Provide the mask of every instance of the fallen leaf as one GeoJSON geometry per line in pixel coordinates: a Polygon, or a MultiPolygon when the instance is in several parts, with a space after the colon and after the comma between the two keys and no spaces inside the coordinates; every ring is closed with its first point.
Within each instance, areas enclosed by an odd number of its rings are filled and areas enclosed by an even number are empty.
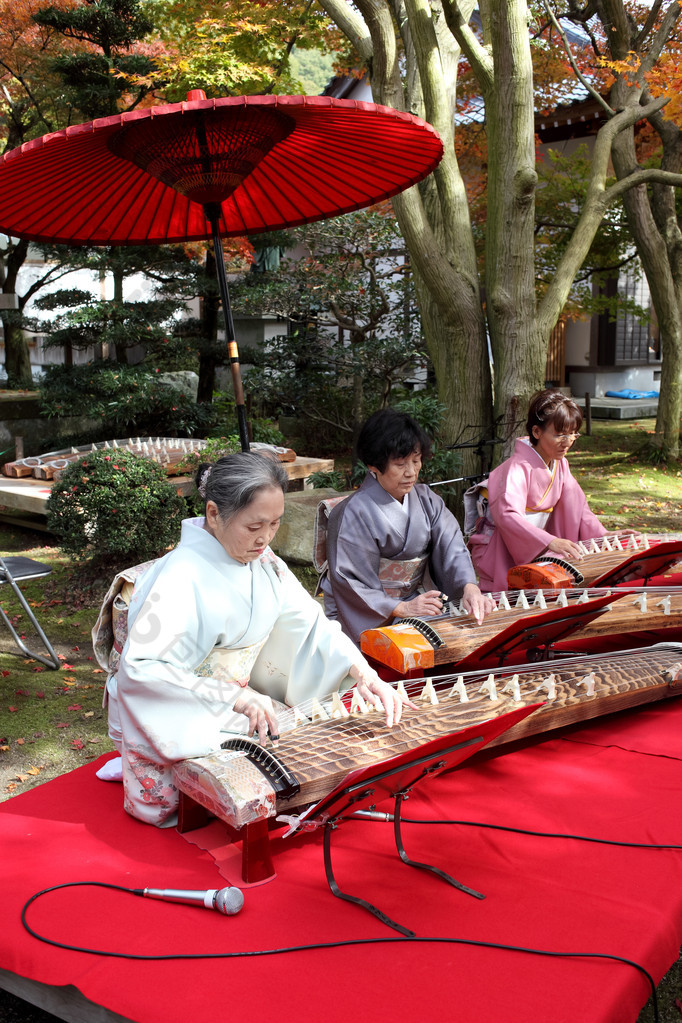
{"type": "Polygon", "coordinates": [[[15,741],[17,745],[23,745],[25,744],[25,740],[23,738],[19,738],[15,740],[15,741]]]}
{"type": "Polygon", "coordinates": [[[17,711],[19,709],[15,706],[9,706],[8,709],[9,712],[12,713],[17,711]]]}
{"type": "Polygon", "coordinates": [[[69,705],[67,709],[71,711],[81,710],[82,709],[82,705],[69,705]]]}
{"type": "Polygon", "coordinates": [[[16,777],[18,781],[23,782],[27,780],[29,776],[26,774],[19,774],[14,777],[16,777]]]}
{"type": "Polygon", "coordinates": [[[39,774],[41,769],[36,767],[32,767],[27,770],[27,774],[30,775],[34,776],[39,774]]]}
{"type": "Polygon", "coordinates": [[[61,722],[57,723],[55,727],[58,728],[66,728],[70,727],[70,723],[61,722]]]}
{"type": "Polygon", "coordinates": [[[7,677],[11,674],[9,670],[4,670],[1,672],[2,676],[3,677],[7,677]]]}
{"type": "Polygon", "coordinates": [[[63,662],[62,667],[65,670],[70,670],[68,671],[74,670],[74,666],[72,664],[64,663],[63,662]]]}
{"type": "Polygon", "coordinates": [[[100,739],[96,737],[88,739],[88,743],[92,744],[96,744],[100,743],[100,739]]]}
{"type": "Polygon", "coordinates": [[[83,716],[85,718],[93,717],[95,712],[93,711],[87,711],[89,712],[85,712],[83,716]]]}
{"type": "Polygon", "coordinates": [[[83,749],[85,745],[81,738],[75,738],[71,743],[71,748],[76,749],[83,749]]]}

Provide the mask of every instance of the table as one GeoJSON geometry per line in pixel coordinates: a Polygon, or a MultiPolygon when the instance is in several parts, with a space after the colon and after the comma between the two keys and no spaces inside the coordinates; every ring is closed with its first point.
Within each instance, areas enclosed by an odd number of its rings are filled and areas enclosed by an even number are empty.
{"type": "MultiPolygon", "coordinates": [[[[46,506],[52,485],[51,481],[37,480],[30,477],[14,478],[0,476],[0,505],[9,511],[1,516],[7,521],[22,521],[12,517],[12,512],[24,512],[45,518],[46,514],[46,506]]],[[[290,480],[303,480],[303,488],[307,488],[307,479],[312,472],[334,470],[334,459],[326,459],[298,456],[294,461],[281,463],[286,470],[290,480]]],[[[187,476],[171,477],[168,482],[177,487],[179,493],[186,495],[193,490],[193,479],[187,476]]]]}

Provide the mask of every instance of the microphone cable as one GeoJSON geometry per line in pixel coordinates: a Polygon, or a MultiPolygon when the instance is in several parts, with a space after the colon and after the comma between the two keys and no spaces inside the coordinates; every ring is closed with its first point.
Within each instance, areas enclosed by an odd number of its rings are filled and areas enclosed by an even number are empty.
{"type": "MultiPolygon", "coordinates": [[[[21,912],[21,922],[27,932],[38,941],[60,949],[104,957],[142,961],[158,961],[179,960],[183,961],[252,958],[287,954],[297,952],[312,952],[332,949],[373,945],[420,944],[442,944],[466,946],[513,952],[556,959],[595,959],[616,962],[632,967],[645,977],[650,986],[654,1023],[659,1023],[659,1015],[656,985],[651,975],[644,966],[633,960],[615,954],[573,951],[561,952],[473,939],[429,936],[380,937],[338,940],[247,951],[219,952],[146,954],[111,951],[64,943],[41,934],[29,925],[26,912],[35,901],[51,892],[65,888],[86,886],[107,888],[135,895],[139,895],[139,890],[105,882],[81,881],[54,885],[33,894],[24,905],[21,912]]],[[[451,821],[429,822],[424,823],[455,823],[451,821]]],[[[409,823],[422,823],[411,819],[409,823]]]]}

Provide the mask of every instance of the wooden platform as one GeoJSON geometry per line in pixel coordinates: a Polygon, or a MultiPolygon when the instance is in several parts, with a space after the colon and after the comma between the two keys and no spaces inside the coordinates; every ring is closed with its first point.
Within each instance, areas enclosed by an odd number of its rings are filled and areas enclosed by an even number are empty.
{"type": "MultiPolygon", "coordinates": [[[[52,486],[51,481],[37,480],[30,478],[10,478],[0,475],[0,517],[7,521],[12,520],[12,512],[21,512],[46,517],[46,505],[52,486]]],[[[299,456],[294,461],[281,463],[286,470],[290,480],[295,481],[301,480],[304,490],[307,485],[307,479],[311,473],[318,471],[329,471],[334,469],[334,460],[299,456]]],[[[178,493],[186,495],[191,492],[193,484],[192,478],[188,476],[169,477],[169,484],[177,488],[178,493]]]]}

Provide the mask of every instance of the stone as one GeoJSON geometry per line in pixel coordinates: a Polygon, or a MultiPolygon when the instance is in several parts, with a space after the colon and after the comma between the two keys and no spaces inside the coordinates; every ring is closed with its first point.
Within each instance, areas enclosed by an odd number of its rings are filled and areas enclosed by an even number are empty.
{"type": "Polygon", "coordinates": [[[313,538],[315,517],[319,503],[327,498],[339,496],[339,492],[331,488],[322,488],[317,490],[290,493],[285,496],[285,510],[281,525],[271,545],[272,549],[286,562],[312,566],[313,538]]]}
{"type": "Polygon", "coordinates": [[[191,400],[196,401],[198,393],[199,377],[194,371],[186,370],[188,371],[180,371],[159,373],[155,380],[160,384],[174,387],[191,400]]]}

